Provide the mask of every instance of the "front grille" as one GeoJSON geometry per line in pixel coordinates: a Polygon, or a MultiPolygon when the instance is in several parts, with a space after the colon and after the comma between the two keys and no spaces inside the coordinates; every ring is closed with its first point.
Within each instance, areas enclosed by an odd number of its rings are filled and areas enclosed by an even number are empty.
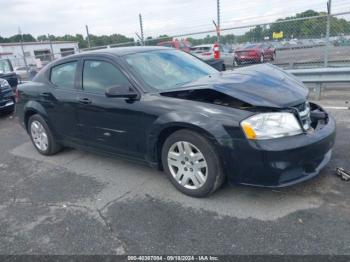
{"type": "Polygon", "coordinates": [[[311,125],[310,110],[310,106],[309,102],[304,102],[306,103],[299,104],[293,107],[298,111],[299,116],[303,126],[304,130],[308,130],[309,129],[311,125]]]}

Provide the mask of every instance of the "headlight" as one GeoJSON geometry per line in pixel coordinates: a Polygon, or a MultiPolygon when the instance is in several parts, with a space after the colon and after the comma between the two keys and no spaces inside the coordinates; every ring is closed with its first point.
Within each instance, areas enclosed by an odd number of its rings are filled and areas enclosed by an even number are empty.
{"type": "Polygon", "coordinates": [[[0,88],[4,88],[5,87],[10,86],[7,80],[4,79],[0,79],[0,88]]]}
{"type": "Polygon", "coordinates": [[[295,116],[291,113],[279,112],[274,113],[263,113],[252,116],[246,119],[241,122],[241,126],[245,134],[248,139],[257,140],[269,139],[281,137],[297,135],[303,132],[300,125],[295,116]]]}

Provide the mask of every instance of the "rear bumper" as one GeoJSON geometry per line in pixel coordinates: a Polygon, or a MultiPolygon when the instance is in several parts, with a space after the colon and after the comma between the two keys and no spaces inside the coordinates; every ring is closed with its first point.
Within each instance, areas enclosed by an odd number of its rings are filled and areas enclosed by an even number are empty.
{"type": "Polygon", "coordinates": [[[236,61],[241,63],[246,62],[258,62],[260,61],[260,57],[256,56],[257,57],[253,56],[255,57],[237,57],[236,55],[235,59],[236,61]]]}
{"type": "Polygon", "coordinates": [[[232,183],[264,187],[270,187],[275,188],[288,186],[299,183],[312,178],[318,175],[320,171],[330,160],[335,139],[336,127],[333,117],[328,117],[327,123],[323,125],[318,125],[313,132],[296,136],[277,139],[254,141],[236,141],[237,151],[231,154],[234,159],[229,166],[230,169],[228,173],[229,181],[232,183]]]}

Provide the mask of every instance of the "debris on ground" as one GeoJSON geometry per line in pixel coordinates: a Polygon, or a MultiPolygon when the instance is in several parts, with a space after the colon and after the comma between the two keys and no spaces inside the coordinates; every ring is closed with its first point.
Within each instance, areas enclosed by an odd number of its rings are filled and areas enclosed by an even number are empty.
{"type": "Polygon", "coordinates": [[[340,167],[336,168],[336,174],[341,177],[341,179],[345,181],[349,181],[350,179],[350,173],[346,171],[342,168],[338,168],[340,167]]]}

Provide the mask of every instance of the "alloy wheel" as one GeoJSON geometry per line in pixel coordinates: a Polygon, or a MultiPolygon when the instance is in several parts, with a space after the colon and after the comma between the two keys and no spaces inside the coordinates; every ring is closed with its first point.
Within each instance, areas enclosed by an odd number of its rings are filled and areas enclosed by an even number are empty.
{"type": "Polygon", "coordinates": [[[32,138],[35,145],[40,151],[46,151],[48,148],[48,136],[45,129],[41,123],[38,121],[36,120],[32,122],[30,128],[32,138]]]}

